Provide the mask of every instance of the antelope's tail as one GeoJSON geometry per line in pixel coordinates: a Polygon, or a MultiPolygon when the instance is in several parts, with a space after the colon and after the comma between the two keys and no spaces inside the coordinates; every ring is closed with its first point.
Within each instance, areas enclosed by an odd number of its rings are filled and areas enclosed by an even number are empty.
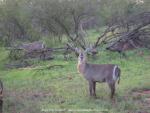
{"type": "Polygon", "coordinates": [[[113,80],[116,81],[118,80],[118,85],[120,81],[120,75],[121,71],[119,67],[116,65],[115,64],[113,71],[113,80]]]}
{"type": "Polygon", "coordinates": [[[120,78],[121,72],[120,68],[118,68],[118,85],[120,82],[120,78]]]}

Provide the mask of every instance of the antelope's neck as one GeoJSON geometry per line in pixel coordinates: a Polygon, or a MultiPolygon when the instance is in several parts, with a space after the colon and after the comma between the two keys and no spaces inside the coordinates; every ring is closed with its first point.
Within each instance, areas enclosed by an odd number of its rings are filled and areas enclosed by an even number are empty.
{"type": "Polygon", "coordinates": [[[79,73],[84,74],[85,72],[86,62],[84,61],[85,62],[80,62],[79,60],[77,67],[77,68],[79,72],[79,73]]]}

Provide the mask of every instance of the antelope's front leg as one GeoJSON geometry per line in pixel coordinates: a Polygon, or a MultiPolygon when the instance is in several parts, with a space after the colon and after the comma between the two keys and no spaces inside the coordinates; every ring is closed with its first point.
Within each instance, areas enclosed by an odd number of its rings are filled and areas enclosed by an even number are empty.
{"type": "Polygon", "coordinates": [[[89,81],[89,90],[90,96],[93,96],[93,82],[91,81],[89,81]]]}
{"type": "Polygon", "coordinates": [[[96,97],[96,82],[93,82],[93,96],[96,97]]]}
{"type": "Polygon", "coordinates": [[[89,81],[89,88],[90,96],[96,96],[95,91],[95,82],[91,81],[89,81]]]}

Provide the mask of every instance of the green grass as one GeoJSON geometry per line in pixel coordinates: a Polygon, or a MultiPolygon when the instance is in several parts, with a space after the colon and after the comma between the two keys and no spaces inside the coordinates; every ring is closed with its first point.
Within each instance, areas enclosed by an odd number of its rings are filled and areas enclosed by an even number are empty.
{"type": "MultiPolygon", "coordinates": [[[[111,63],[118,64],[121,69],[121,79],[120,83],[117,87],[115,98],[115,104],[109,98],[109,89],[106,84],[102,83],[103,84],[97,84],[97,94],[98,98],[96,99],[90,98],[88,94],[88,84],[86,80],[81,76],[83,75],[78,74],[76,67],[77,59],[73,57],[70,61],[64,61],[62,56],[58,57],[54,60],[50,61],[34,61],[34,69],[32,67],[24,69],[5,69],[4,65],[7,61],[8,52],[4,48],[0,50],[1,57],[0,60],[0,76],[4,84],[4,113],[9,113],[13,112],[18,113],[41,113],[41,110],[55,109],[96,109],[100,110],[99,112],[94,111],[90,113],[98,113],[102,111],[105,113],[122,113],[144,111],[148,111],[148,108],[146,106],[142,106],[141,102],[144,97],[136,97],[132,95],[132,91],[136,89],[141,89],[150,88],[150,53],[148,50],[144,50],[144,56],[138,56],[137,51],[127,52],[128,59],[120,59],[118,53],[114,53],[103,51],[99,53],[94,60],[91,58],[89,58],[89,62],[94,63],[111,63]],[[48,65],[63,65],[64,68],[56,67],[52,69],[46,69],[39,70],[35,68],[41,66],[45,67],[48,65]]],[[[75,111],[71,113],[76,113],[75,111]]]]}

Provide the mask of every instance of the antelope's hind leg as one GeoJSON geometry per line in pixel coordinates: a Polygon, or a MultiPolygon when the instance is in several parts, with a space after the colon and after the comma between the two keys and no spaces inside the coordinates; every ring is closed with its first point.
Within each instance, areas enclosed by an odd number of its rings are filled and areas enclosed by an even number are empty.
{"type": "Polygon", "coordinates": [[[111,83],[108,83],[109,89],[110,87],[111,93],[110,98],[112,99],[115,93],[115,82],[111,83]]]}

